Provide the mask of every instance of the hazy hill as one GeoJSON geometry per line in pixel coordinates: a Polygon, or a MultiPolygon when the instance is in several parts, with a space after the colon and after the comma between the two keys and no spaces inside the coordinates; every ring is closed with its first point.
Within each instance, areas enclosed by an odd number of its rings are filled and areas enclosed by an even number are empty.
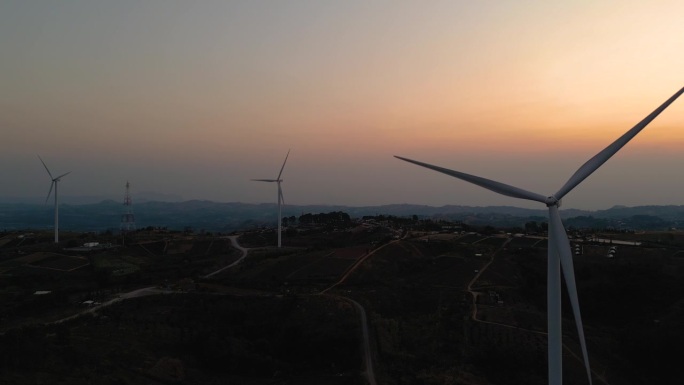
{"type": "MultiPolygon", "coordinates": [[[[195,200],[179,202],[168,202],[154,201],[137,203],[133,207],[137,228],[152,226],[179,229],[190,227],[196,230],[204,229],[208,231],[228,231],[276,224],[277,205],[269,203],[259,204],[229,203],[195,200]]],[[[528,209],[509,206],[496,206],[478,207],[451,205],[439,207],[407,204],[356,207],[327,205],[289,205],[284,207],[283,215],[298,217],[303,214],[337,211],[344,211],[354,218],[378,215],[390,215],[403,217],[416,215],[420,218],[445,219],[464,222],[473,225],[489,225],[501,227],[522,227],[528,221],[545,222],[547,213],[542,209],[528,209]]],[[[684,222],[684,206],[647,206],[631,207],[617,206],[606,210],[590,211],[571,209],[560,210],[567,226],[603,228],[607,227],[637,229],[664,229],[678,226],[684,222]]],[[[76,205],[64,203],[60,205],[60,228],[65,230],[86,231],[103,231],[109,229],[115,230],[119,228],[121,215],[126,212],[123,204],[113,200],[104,200],[98,203],[76,205]]],[[[52,204],[10,203],[0,203],[0,229],[23,229],[28,228],[41,229],[52,228],[54,223],[53,208],[52,204]]]]}

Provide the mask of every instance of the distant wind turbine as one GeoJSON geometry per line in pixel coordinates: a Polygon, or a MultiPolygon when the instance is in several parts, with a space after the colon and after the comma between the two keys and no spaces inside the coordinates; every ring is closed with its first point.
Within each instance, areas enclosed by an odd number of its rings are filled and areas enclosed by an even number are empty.
{"type": "Polygon", "coordinates": [[[562,340],[561,317],[561,266],[574,315],[589,384],[592,384],[591,372],[580,312],[575,280],[572,256],[568,238],[558,211],[561,199],[575,187],[595,171],[616,153],[684,92],[682,88],[653,112],[607,147],[581,166],[556,193],[548,197],[509,185],[480,177],[397,156],[396,158],[452,176],[506,196],[540,202],[546,205],[549,211],[548,240],[547,298],[548,348],[548,376],[550,385],[562,385],[562,340]]]}
{"type": "Polygon", "coordinates": [[[278,200],[278,248],[282,247],[281,246],[281,237],[282,215],[282,205],[284,205],[284,198],[281,187],[281,182],[283,181],[281,178],[290,150],[288,150],[287,154],[279,173],[276,179],[252,179],[252,181],[269,182],[277,182],[278,200]]]}
{"type": "Polygon", "coordinates": [[[59,219],[58,214],[59,205],[58,207],[58,182],[60,182],[61,178],[69,174],[71,172],[68,172],[57,177],[53,177],[51,173],[46,165],[40,156],[38,156],[41,162],[45,168],[51,179],[51,184],[49,192],[46,198],[46,204],[49,199],[52,192],[54,186],[54,204],[55,216],[54,235],[55,243],[58,243],[59,239],[58,230],[59,219]]]}

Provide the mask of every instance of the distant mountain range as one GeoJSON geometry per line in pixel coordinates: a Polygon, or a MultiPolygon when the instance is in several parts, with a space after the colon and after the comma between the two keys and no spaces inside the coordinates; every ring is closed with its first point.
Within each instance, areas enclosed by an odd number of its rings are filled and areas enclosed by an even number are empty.
{"type": "MultiPolygon", "coordinates": [[[[120,196],[86,195],[59,195],[60,203],[75,205],[95,204],[108,200],[123,200],[123,194],[120,196]]],[[[184,199],[179,195],[162,193],[150,191],[144,191],[133,194],[133,202],[140,203],[153,201],[170,202],[180,202],[184,199]]],[[[4,196],[0,198],[0,202],[5,203],[14,203],[41,204],[45,203],[45,196],[4,196]]]]}
{"type": "MultiPolygon", "coordinates": [[[[209,201],[192,200],[179,202],[143,201],[133,205],[137,228],[152,226],[180,230],[190,227],[196,230],[225,232],[276,224],[277,204],[222,203],[209,201]]],[[[542,209],[528,209],[509,206],[494,206],[478,207],[451,205],[438,207],[406,204],[355,207],[328,205],[289,205],[284,207],[283,216],[298,216],[308,213],[346,212],[353,218],[378,215],[406,217],[416,215],[420,218],[441,219],[463,222],[473,226],[524,227],[525,223],[533,221],[540,223],[547,220],[547,211],[542,209]]],[[[607,229],[659,230],[684,226],[684,206],[642,206],[634,207],[616,206],[606,210],[591,211],[572,209],[560,210],[567,227],[607,229]]],[[[75,205],[66,203],[60,205],[60,228],[65,230],[82,231],[92,231],[119,230],[121,215],[125,213],[125,208],[120,201],[106,200],[97,203],[75,205]]],[[[35,229],[48,229],[54,227],[53,206],[48,203],[0,203],[0,230],[35,229]]]]}

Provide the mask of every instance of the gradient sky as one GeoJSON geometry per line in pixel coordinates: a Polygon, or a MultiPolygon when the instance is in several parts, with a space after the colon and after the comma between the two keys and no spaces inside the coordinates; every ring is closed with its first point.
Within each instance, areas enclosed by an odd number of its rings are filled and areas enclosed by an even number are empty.
{"type": "MultiPolygon", "coordinates": [[[[275,178],[288,148],[293,150],[283,175],[286,204],[378,205],[391,203],[540,206],[498,195],[441,174],[393,159],[395,154],[494,179],[546,195],[555,192],[579,166],[643,118],[684,85],[684,3],[680,1],[338,1],[127,1],[43,1],[3,0],[0,5],[0,196],[46,196],[50,181],[36,155],[40,154],[54,173],[73,172],[60,183],[60,194],[122,197],[127,179],[135,191],[151,191],[225,202],[276,202],[276,186],[249,181],[250,178],[275,178]]],[[[674,103],[626,147],[564,199],[564,207],[602,209],[615,205],[684,204],[684,97],[674,103]]]]}

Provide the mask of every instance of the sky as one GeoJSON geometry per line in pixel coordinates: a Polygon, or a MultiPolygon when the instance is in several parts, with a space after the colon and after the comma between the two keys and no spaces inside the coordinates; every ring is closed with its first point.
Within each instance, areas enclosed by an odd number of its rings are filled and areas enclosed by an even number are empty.
{"type": "MultiPolygon", "coordinates": [[[[331,204],[356,206],[406,203],[432,205],[510,205],[536,208],[540,204],[504,197],[456,179],[392,158],[398,155],[489,178],[548,196],[558,190],[576,169],[651,112],[684,85],[684,1],[409,1],[325,0],[251,1],[100,0],[41,1],[3,0],[0,7],[0,201],[9,197],[45,197],[51,182],[37,156],[41,156],[54,175],[71,171],[60,183],[60,195],[123,197],[126,181],[130,181],[133,194],[150,191],[193,199],[249,203],[276,202],[276,185],[249,181],[276,177],[288,150],[292,150],[282,176],[285,204],[331,204]]],[[[615,205],[684,204],[684,97],[676,101],[607,163],[564,198],[563,207],[604,210],[615,205]]]]}

